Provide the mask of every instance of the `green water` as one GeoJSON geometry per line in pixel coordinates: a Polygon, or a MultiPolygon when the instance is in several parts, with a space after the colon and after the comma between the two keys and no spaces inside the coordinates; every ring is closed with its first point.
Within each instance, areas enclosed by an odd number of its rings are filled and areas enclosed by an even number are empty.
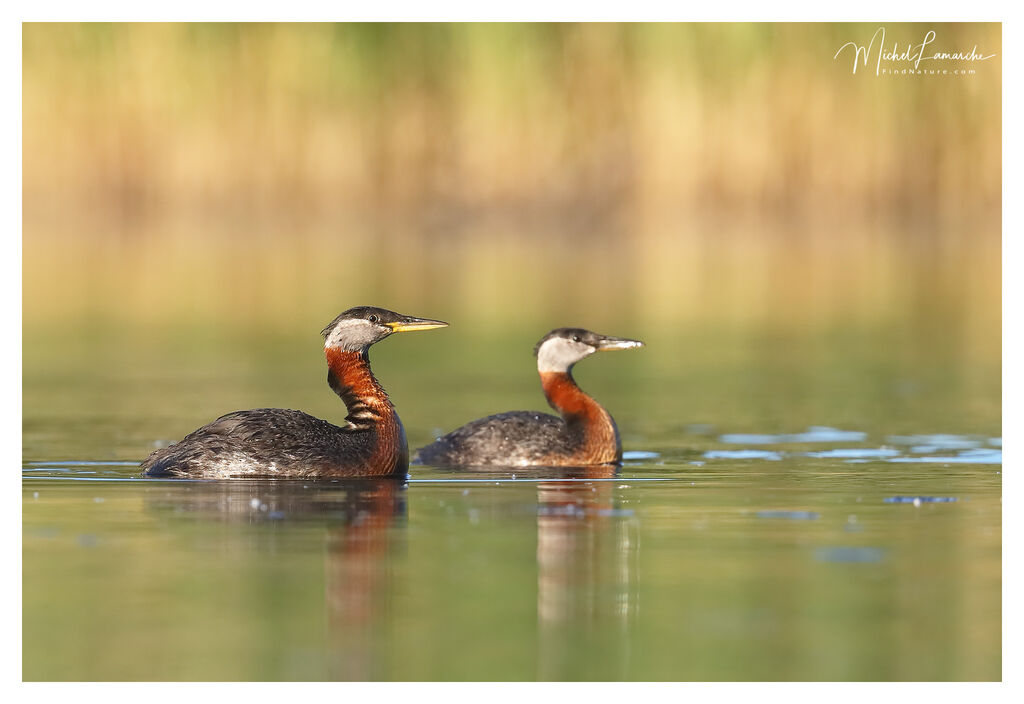
{"type": "MultiPolygon", "coordinates": [[[[137,480],[135,465],[147,452],[230,410],[264,406],[293,407],[339,422],[344,413],[328,389],[315,330],[307,337],[271,337],[252,331],[147,330],[36,330],[26,333],[24,375],[23,552],[23,675],[27,680],[200,679],[574,680],[989,680],[1001,678],[1001,433],[998,359],[986,361],[928,336],[883,328],[810,332],[695,331],[677,338],[625,325],[600,332],[643,337],[645,349],[597,356],[578,365],[576,377],[616,415],[628,457],[620,470],[461,473],[443,468],[412,468],[408,483],[196,482],[137,480]]],[[[450,330],[396,337],[373,349],[374,369],[399,408],[413,448],[474,417],[503,410],[544,408],[529,350],[544,330],[512,331],[500,339],[453,326],[450,330]]]]}

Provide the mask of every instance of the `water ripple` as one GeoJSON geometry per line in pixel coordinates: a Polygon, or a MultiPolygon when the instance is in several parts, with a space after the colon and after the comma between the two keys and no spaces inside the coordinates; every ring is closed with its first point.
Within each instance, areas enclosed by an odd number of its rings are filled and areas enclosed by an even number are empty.
{"type": "Polygon", "coordinates": [[[654,459],[661,456],[659,452],[645,451],[624,451],[622,457],[625,460],[654,459]]]}
{"type": "Polygon", "coordinates": [[[798,520],[815,520],[819,518],[819,513],[811,511],[768,510],[757,511],[756,517],[760,518],[798,520]]]}
{"type": "Polygon", "coordinates": [[[957,450],[977,448],[981,441],[963,435],[947,434],[917,434],[906,436],[888,436],[887,442],[899,445],[910,445],[913,453],[930,453],[939,450],[957,450]]]}
{"type": "Polygon", "coordinates": [[[902,454],[897,450],[886,448],[840,448],[831,450],[803,453],[807,456],[821,458],[875,458],[894,457],[902,454]]]}
{"type": "Polygon", "coordinates": [[[817,561],[831,563],[879,563],[885,558],[885,550],[873,547],[823,547],[815,550],[814,555],[817,561]]]}
{"type": "Polygon", "coordinates": [[[927,496],[894,496],[883,499],[883,503],[912,504],[917,506],[923,503],[951,503],[959,500],[955,497],[927,496]]]}
{"type": "Polygon", "coordinates": [[[885,461],[896,463],[934,463],[951,464],[955,463],[978,464],[1002,464],[1002,451],[991,449],[976,449],[962,452],[955,456],[930,456],[896,457],[885,461]]]}
{"type": "Polygon", "coordinates": [[[781,460],[781,454],[776,452],[752,449],[745,450],[718,450],[708,451],[704,453],[704,457],[710,459],[762,459],[774,461],[781,460]]]}
{"type": "Polygon", "coordinates": [[[824,426],[810,426],[806,432],[793,434],[726,434],[719,437],[721,442],[732,444],[770,444],[793,443],[835,442],[860,442],[866,439],[866,433],[859,431],[846,431],[824,426]]]}

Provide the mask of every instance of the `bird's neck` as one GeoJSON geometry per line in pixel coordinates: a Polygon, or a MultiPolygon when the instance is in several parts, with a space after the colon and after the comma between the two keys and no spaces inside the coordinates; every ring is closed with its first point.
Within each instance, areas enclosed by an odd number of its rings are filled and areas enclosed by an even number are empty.
{"type": "Polygon", "coordinates": [[[571,432],[581,433],[585,451],[599,457],[601,462],[617,462],[621,455],[621,447],[616,426],[610,414],[594,399],[583,391],[576,383],[569,371],[540,371],[543,390],[550,405],[561,414],[571,432]]]}
{"type": "Polygon", "coordinates": [[[353,428],[361,428],[376,426],[391,419],[394,415],[394,408],[384,390],[372,373],[366,350],[348,351],[335,348],[326,348],[325,352],[328,365],[328,382],[331,387],[345,403],[348,413],[346,419],[353,428]]]}

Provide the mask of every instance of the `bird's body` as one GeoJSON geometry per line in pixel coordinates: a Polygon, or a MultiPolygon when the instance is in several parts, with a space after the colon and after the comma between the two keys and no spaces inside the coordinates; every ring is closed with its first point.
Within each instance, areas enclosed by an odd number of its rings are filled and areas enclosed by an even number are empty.
{"type": "Polygon", "coordinates": [[[368,428],[358,431],[340,427],[297,410],[268,408],[233,412],[225,415],[185,436],[181,441],[151,454],[143,466],[146,476],[202,476],[208,478],[227,478],[352,476],[355,467],[364,468],[360,473],[369,476],[396,474],[407,464],[408,452],[400,421],[394,414],[395,425],[389,434],[388,429],[368,428]],[[386,458],[393,457],[392,463],[372,457],[375,449],[386,458]]]}
{"type": "Polygon", "coordinates": [[[535,458],[560,442],[566,428],[563,419],[545,413],[530,411],[511,411],[490,416],[472,421],[444,436],[418,451],[413,463],[460,466],[470,464],[498,464],[510,466],[526,466],[534,463],[535,458]]]}
{"type": "Polygon", "coordinates": [[[420,449],[413,458],[413,464],[427,464],[441,466],[581,466],[616,463],[622,460],[621,440],[614,419],[598,402],[580,389],[571,375],[572,364],[599,349],[625,349],[642,345],[639,341],[598,335],[581,329],[562,328],[549,333],[537,346],[538,365],[543,389],[550,405],[560,413],[560,417],[533,411],[515,411],[497,414],[470,422],[420,449]]]}
{"type": "Polygon", "coordinates": [[[338,426],[296,410],[268,408],[231,412],[185,436],[181,441],[152,453],[141,465],[143,475],[153,477],[238,478],[333,478],[405,474],[408,466],[408,450],[405,433],[397,412],[371,370],[367,350],[370,345],[396,331],[441,327],[440,321],[416,319],[375,308],[357,308],[344,312],[324,330],[329,385],[343,400],[348,410],[345,426],[338,426]]]}

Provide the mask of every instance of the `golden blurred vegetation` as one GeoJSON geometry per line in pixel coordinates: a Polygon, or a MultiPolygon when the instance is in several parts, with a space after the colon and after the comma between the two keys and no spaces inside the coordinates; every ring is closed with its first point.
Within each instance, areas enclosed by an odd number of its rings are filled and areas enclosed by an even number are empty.
{"type": "Polygon", "coordinates": [[[1001,25],[886,25],[888,42],[919,42],[928,28],[937,30],[936,48],[996,53],[971,76],[878,76],[832,57],[845,41],[868,42],[877,24],[25,24],[23,31],[24,316],[26,333],[61,322],[99,320],[156,326],[171,321],[218,325],[265,323],[279,329],[314,329],[349,305],[373,303],[486,327],[539,321],[596,326],[630,316],[649,327],[902,325],[921,322],[991,358],[1000,346],[1001,25]]]}

